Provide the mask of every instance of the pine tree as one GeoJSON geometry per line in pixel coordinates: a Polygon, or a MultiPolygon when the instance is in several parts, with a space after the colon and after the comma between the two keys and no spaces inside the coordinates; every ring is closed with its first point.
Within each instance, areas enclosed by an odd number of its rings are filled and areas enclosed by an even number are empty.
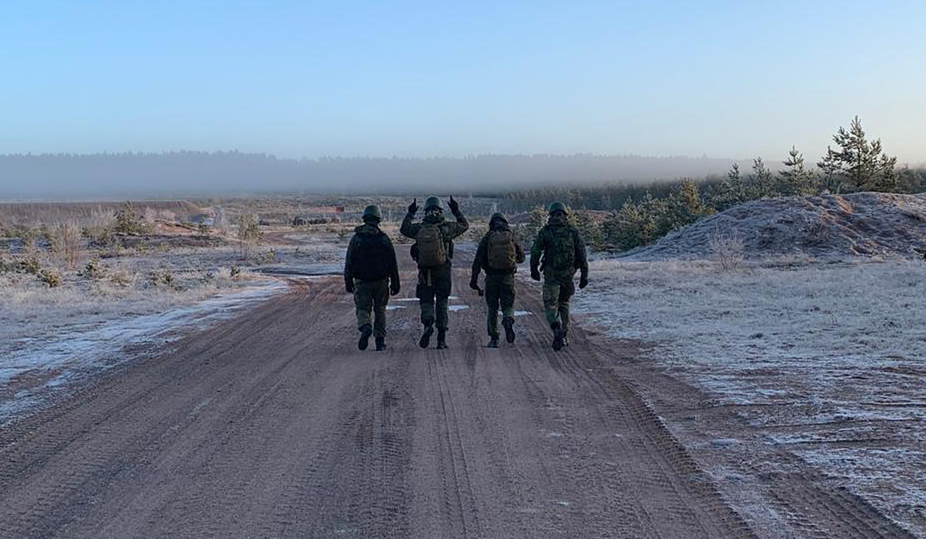
{"type": "Polygon", "coordinates": [[[716,204],[719,210],[723,210],[746,201],[748,197],[745,184],[741,175],[738,164],[734,163],[721,184],[716,200],[716,204]]]}
{"type": "Polygon", "coordinates": [[[753,162],[753,172],[749,180],[747,190],[747,199],[752,200],[777,196],[777,191],[773,176],[771,172],[765,165],[761,157],[756,157],[753,162]]]}
{"type": "Polygon", "coordinates": [[[894,170],[896,166],[897,157],[889,157],[883,153],[880,139],[869,142],[862,127],[859,117],[855,116],[847,130],[841,126],[833,140],[839,150],[835,151],[828,146],[826,155],[818,165],[825,173],[830,184],[835,188],[835,192],[868,190],[879,191],[888,191],[897,189],[897,176],[894,170]]]}
{"type": "Polygon", "coordinates": [[[814,176],[813,172],[805,168],[805,161],[803,155],[793,146],[789,153],[789,157],[782,163],[787,167],[779,172],[780,181],[779,190],[784,196],[802,196],[814,194],[814,176]]]}

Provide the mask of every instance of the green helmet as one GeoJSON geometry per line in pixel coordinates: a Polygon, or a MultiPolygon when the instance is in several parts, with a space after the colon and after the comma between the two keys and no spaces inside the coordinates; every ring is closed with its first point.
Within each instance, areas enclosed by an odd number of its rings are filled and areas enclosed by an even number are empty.
{"type": "Polygon", "coordinates": [[[495,212],[490,218],[490,223],[494,221],[502,221],[506,223],[508,223],[508,221],[506,217],[502,213],[498,212],[495,212]]]}
{"type": "Polygon", "coordinates": [[[363,209],[362,219],[366,221],[370,218],[374,218],[378,221],[382,221],[382,215],[380,210],[378,206],[374,205],[368,205],[363,209]]]}
{"type": "Polygon", "coordinates": [[[424,207],[424,210],[427,211],[432,208],[435,208],[442,211],[442,206],[441,202],[439,198],[435,196],[431,196],[426,199],[424,207]]]}
{"type": "Polygon", "coordinates": [[[548,213],[551,214],[557,211],[561,211],[565,214],[569,214],[568,213],[566,206],[561,202],[558,201],[553,203],[549,206],[549,210],[548,213]]]}

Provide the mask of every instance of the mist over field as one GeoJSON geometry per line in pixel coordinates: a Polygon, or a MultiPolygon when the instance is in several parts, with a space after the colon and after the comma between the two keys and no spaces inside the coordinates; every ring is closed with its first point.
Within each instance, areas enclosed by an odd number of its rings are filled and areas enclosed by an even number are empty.
{"type": "Polygon", "coordinates": [[[271,155],[236,152],[170,152],[78,155],[0,155],[0,199],[118,198],[146,196],[238,194],[277,192],[298,192],[318,194],[398,194],[436,190],[440,192],[498,192],[527,187],[569,184],[627,183],[724,173],[734,160],[713,158],[582,155],[485,155],[460,158],[360,158],[282,159],[271,155]]]}

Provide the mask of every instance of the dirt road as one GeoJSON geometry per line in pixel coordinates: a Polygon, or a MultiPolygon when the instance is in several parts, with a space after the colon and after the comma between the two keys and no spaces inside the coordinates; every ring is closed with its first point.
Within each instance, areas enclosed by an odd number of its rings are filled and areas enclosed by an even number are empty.
{"type": "MultiPolygon", "coordinates": [[[[245,314],[182,341],[176,352],[143,360],[0,434],[0,538],[254,537],[579,538],[714,538],[767,536],[744,523],[660,420],[612,365],[637,353],[630,344],[597,342],[576,328],[569,349],[553,353],[537,300],[525,293],[518,305],[535,313],[519,317],[517,345],[486,350],[482,300],[469,292],[462,270],[458,270],[449,350],[418,349],[417,304],[395,300],[387,353],[358,352],[351,302],[338,278],[309,281],[245,314]]],[[[903,537],[874,517],[860,515],[831,537],[903,537]]]]}

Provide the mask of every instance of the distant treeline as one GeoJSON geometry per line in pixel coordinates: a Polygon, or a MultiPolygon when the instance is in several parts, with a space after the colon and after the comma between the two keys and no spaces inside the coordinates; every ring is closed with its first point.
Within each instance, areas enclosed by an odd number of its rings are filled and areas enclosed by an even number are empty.
{"type": "Polygon", "coordinates": [[[658,178],[675,178],[721,173],[729,164],[728,160],[705,158],[586,155],[483,155],[460,158],[354,158],[282,159],[271,155],[236,152],[207,152],[181,151],[160,153],[110,153],[87,155],[55,154],[32,155],[28,154],[0,155],[0,198],[31,199],[50,199],[96,198],[119,199],[156,196],[165,197],[235,196],[275,193],[297,194],[398,195],[426,192],[434,194],[466,194],[503,185],[508,189],[559,184],[587,185],[605,182],[624,184],[658,178]]]}
{"type": "Polygon", "coordinates": [[[686,226],[703,217],[745,202],[764,198],[848,193],[862,191],[901,193],[926,193],[926,169],[897,168],[896,158],[887,156],[883,151],[880,140],[869,141],[857,116],[848,129],[841,128],[833,138],[836,148],[828,147],[825,157],[813,168],[806,165],[802,154],[795,148],[791,149],[780,170],[772,172],[761,158],[754,159],[750,172],[743,172],[735,162],[725,176],[711,175],[696,179],[651,183],[647,185],[603,185],[595,187],[565,187],[514,191],[503,195],[503,208],[510,212],[536,211],[554,200],[562,201],[575,210],[602,210],[610,213],[592,219],[588,213],[578,212],[574,218],[593,246],[602,249],[626,250],[651,243],[671,231],[686,226]]]}

